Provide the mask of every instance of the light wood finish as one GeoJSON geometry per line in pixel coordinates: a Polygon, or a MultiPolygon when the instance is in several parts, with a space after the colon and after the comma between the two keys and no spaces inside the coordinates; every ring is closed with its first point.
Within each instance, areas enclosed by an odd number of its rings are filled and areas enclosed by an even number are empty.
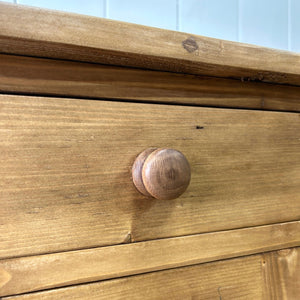
{"type": "Polygon", "coordinates": [[[55,11],[48,11],[40,9],[1,3],[0,36],[0,52],[14,54],[65,59],[144,68],[192,74],[203,74],[221,77],[247,78],[254,80],[300,85],[300,54],[226,41],[178,32],[170,31],[110,20],[55,11]]]}
{"type": "Polygon", "coordinates": [[[295,113],[300,111],[300,54],[293,53],[91,17],[1,3],[0,27],[0,228],[0,299],[7,299],[187,299],[298,299],[300,292],[300,248],[289,248],[300,246],[300,117],[295,113]],[[191,168],[191,183],[185,192],[175,200],[163,201],[143,196],[135,188],[131,176],[132,166],[138,153],[150,148],[149,155],[139,167],[142,171],[138,185],[154,197],[161,199],[174,198],[158,189],[157,172],[162,173],[161,166],[155,172],[148,166],[157,167],[157,155],[162,153],[161,147],[180,150],[186,156],[191,168]],[[202,108],[196,106],[258,109],[261,111],[202,108]],[[260,110],[281,110],[285,112],[268,112],[260,110]],[[150,178],[147,170],[154,172],[155,176],[150,178]]]}
{"type": "Polygon", "coordinates": [[[295,300],[299,299],[300,293],[300,248],[295,248],[293,249],[285,249],[278,251],[269,253],[263,255],[263,267],[265,283],[264,285],[265,289],[266,299],[270,299],[295,300]]]}
{"type": "Polygon", "coordinates": [[[9,93],[82,97],[114,99],[185,104],[222,107],[252,108],[257,109],[293,111],[300,111],[300,87],[296,87],[244,81],[182,74],[176,74],[165,72],[150,71],[85,63],[7,55],[0,55],[0,92],[9,93]]]}
{"type": "Polygon", "coordinates": [[[250,257],[228,260],[200,265],[163,271],[106,281],[47,291],[12,297],[3,298],[3,300],[23,300],[78,299],[110,299],[114,300],[119,299],[159,299],[157,300],[173,299],[177,300],[186,299],[199,299],[203,300],[220,299],[224,299],[263,300],[262,296],[263,290],[263,282],[261,268],[261,257],[258,255],[250,257]]]}
{"type": "Polygon", "coordinates": [[[289,300],[297,300],[299,295],[300,287],[300,248],[295,248],[281,251],[232,259],[163,271],[94,283],[47,291],[12,297],[3,298],[3,300],[14,299],[18,300],[53,299],[121,299],[127,298],[134,299],[204,299],[208,300],[213,299],[274,300],[272,299],[289,300]]]}
{"type": "Polygon", "coordinates": [[[288,113],[218,109],[81,100],[0,95],[0,161],[1,165],[0,188],[1,209],[0,214],[0,257],[4,258],[79,249],[137,241],[207,232],[298,220],[300,213],[299,191],[300,187],[300,119],[298,114],[288,113]],[[163,147],[177,149],[184,153],[190,164],[192,173],[190,186],[180,198],[170,201],[149,200],[136,190],[130,177],[132,165],[138,153],[149,147],[163,147]]]}
{"type": "Polygon", "coordinates": [[[148,148],[137,157],[132,168],[132,175],[134,184],[139,191],[146,196],[150,196],[160,200],[170,200],[175,199],[182,195],[186,190],[190,182],[191,176],[191,170],[188,162],[185,156],[180,151],[173,149],[168,149],[162,148],[158,149],[148,148]]]}
{"type": "Polygon", "coordinates": [[[245,255],[296,246],[300,246],[300,221],[294,222],[220,232],[159,240],[85,250],[5,260],[0,261],[0,296],[10,295],[70,285],[81,283],[126,276],[154,271],[230,258],[245,255]]]}

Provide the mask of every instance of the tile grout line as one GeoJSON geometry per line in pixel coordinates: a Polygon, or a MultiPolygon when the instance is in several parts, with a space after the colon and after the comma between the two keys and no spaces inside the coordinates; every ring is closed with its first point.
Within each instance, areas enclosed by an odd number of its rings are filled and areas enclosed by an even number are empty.
{"type": "Polygon", "coordinates": [[[237,41],[240,42],[241,42],[241,5],[240,0],[238,0],[237,4],[238,6],[237,15],[238,23],[237,28],[238,26],[237,31],[237,41]]]}
{"type": "Polygon", "coordinates": [[[104,12],[103,11],[104,17],[104,18],[108,18],[108,0],[104,0],[103,4],[103,8],[104,12]]]}
{"type": "Polygon", "coordinates": [[[180,0],[176,0],[176,31],[180,31],[181,26],[180,25],[180,0]]]}
{"type": "Polygon", "coordinates": [[[291,51],[291,0],[288,0],[287,5],[287,20],[288,24],[287,25],[287,34],[288,46],[288,50],[291,51]]]}

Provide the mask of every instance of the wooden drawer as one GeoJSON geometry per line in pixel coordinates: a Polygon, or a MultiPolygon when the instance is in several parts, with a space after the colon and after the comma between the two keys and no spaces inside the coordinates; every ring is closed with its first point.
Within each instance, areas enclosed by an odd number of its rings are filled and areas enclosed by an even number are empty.
{"type": "Polygon", "coordinates": [[[205,264],[156,272],[83,285],[76,285],[72,287],[64,288],[18,296],[5,298],[13,300],[62,299],[123,299],[125,298],[136,299],[246,299],[250,300],[257,299],[298,299],[299,293],[299,289],[297,289],[297,283],[299,264],[295,258],[299,256],[300,248],[277,251],[205,264]]]}
{"type": "Polygon", "coordinates": [[[1,95],[1,160],[2,170],[1,191],[2,207],[0,233],[1,237],[0,248],[1,258],[12,257],[77,249],[169,237],[297,220],[300,215],[299,188],[299,149],[300,141],[299,118],[297,114],[172,106],[68,99],[28,97],[1,95]],[[132,184],[131,167],[136,156],[147,147],[164,147],[178,149],[184,153],[191,165],[192,177],[188,190],[179,198],[173,201],[162,201],[146,198],[139,193],[132,184]]]}
{"type": "MultiPolygon", "coordinates": [[[[1,296],[44,290],[51,288],[74,285],[89,282],[93,282],[132,275],[140,274],[167,269],[171,269],[198,264],[263,252],[297,246],[299,245],[300,221],[291,222],[211,233],[192,235],[174,238],[158,239],[151,241],[88,249],[9,259],[0,261],[1,296]]],[[[299,261],[297,251],[292,251],[282,263],[290,272],[291,278],[296,278],[299,274],[299,261]]],[[[272,276],[280,278],[280,270],[274,261],[269,260],[268,269],[274,268],[275,272],[279,273],[275,276],[268,273],[264,276],[272,276]]],[[[297,283],[291,290],[296,292],[300,290],[297,283]]],[[[257,275],[253,274],[248,280],[254,280],[257,275]]],[[[290,282],[290,278],[286,278],[288,284],[290,282]]],[[[269,291],[273,292],[271,284],[269,291]]],[[[210,285],[216,285],[212,281],[210,285]]],[[[237,277],[241,275],[237,273],[237,277]]]]}
{"type": "Polygon", "coordinates": [[[0,299],[187,299],[297,299],[300,294],[300,261],[299,257],[300,235],[300,55],[258,47],[89,17],[4,4],[0,4],[2,14],[0,22],[0,269],[0,299]],[[144,150],[151,147],[177,149],[185,155],[191,167],[191,181],[186,191],[177,199],[164,201],[144,196],[137,191],[133,183],[131,170],[136,157],[144,150]]]}

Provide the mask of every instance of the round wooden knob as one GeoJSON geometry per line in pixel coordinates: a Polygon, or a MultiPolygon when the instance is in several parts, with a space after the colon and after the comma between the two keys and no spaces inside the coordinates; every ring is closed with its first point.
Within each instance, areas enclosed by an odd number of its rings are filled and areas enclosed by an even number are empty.
{"type": "Polygon", "coordinates": [[[178,198],[187,188],[190,182],[191,174],[189,163],[182,153],[174,149],[152,148],[148,148],[137,157],[133,165],[132,170],[133,181],[137,189],[143,194],[147,196],[151,196],[157,199],[168,200],[178,198]]]}

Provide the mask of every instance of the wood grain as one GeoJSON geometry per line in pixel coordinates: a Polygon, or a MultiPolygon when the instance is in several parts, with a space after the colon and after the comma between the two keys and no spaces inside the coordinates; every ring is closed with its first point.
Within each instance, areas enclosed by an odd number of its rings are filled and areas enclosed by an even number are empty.
{"type": "Polygon", "coordinates": [[[300,219],[300,150],[300,114],[288,113],[218,109],[82,100],[0,95],[0,197],[1,201],[0,220],[0,257],[4,258],[79,249],[137,241],[261,225],[300,219]],[[136,191],[131,178],[131,167],[137,155],[148,147],[162,147],[178,149],[187,157],[191,167],[191,183],[187,190],[180,198],[170,201],[149,200],[136,191]]]}
{"type": "Polygon", "coordinates": [[[292,249],[285,249],[278,251],[273,252],[263,255],[263,267],[265,283],[264,286],[266,298],[264,299],[270,299],[295,300],[299,299],[300,291],[300,248],[294,248],[292,249]]]}
{"type": "Polygon", "coordinates": [[[204,300],[217,299],[270,300],[276,299],[289,300],[297,300],[299,295],[300,283],[299,277],[300,271],[300,248],[296,248],[262,254],[185,267],[123,278],[59,289],[6,298],[11,300],[42,299],[46,300],[53,299],[121,299],[127,298],[134,299],[202,299],[204,300]]]}
{"type": "Polygon", "coordinates": [[[183,33],[148,27],[87,16],[82,16],[75,14],[18,6],[2,3],[0,7],[2,14],[0,21],[0,52],[3,53],[64,59],[143,68],[191,74],[203,74],[221,77],[247,78],[253,80],[300,85],[300,54],[226,41],[183,33]]]}
{"type": "MultiPolygon", "coordinates": [[[[82,283],[126,276],[160,270],[230,258],[250,254],[296,246],[300,246],[300,221],[296,222],[278,224],[205,234],[144,242],[85,250],[5,260],[0,261],[0,286],[0,296],[11,295],[82,283]]],[[[292,276],[282,276],[288,280],[293,280],[292,276]]],[[[277,268],[272,261],[272,268],[277,268]]],[[[295,267],[290,271],[295,273],[295,267]]]]}
{"type": "MultiPolygon", "coordinates": [[[[156,199],[163,200],[172,200],[181,196],[186,190],[190,182],[191,176],[191,170],[188,162],[185,156],[177,150],[173,149],[160,148],[153,151],[149,155],[143,165],[142,172],[142,176],[143,184],[150,195],[156,199]]],[[[134,171],[131,175],[134,176],[134,171]]]]}
{"type": "Polygon", "coordinates": [[[41,299],[45,300],[54,299],[142,299],[202,299],[210,300],[213,299],[224,299],[263,300],[262,296],[263,290],[263,281],[261,269],[261,256],[257,255],[244,258],[240,258],[176,269],[156,272],[100,282],[64,288],[18,296],[3,298],[3,300],[13,299],[20,300],[29,300],[41,299]]]}
{"type": "Polygon", "coordinates": [[[300,111],[300,88],[296,87],[236,80],[163,72],[134,69],[85,63],[7,55],[0,55],[0,92],[7,93],[83,97],[141,101],[199,105],[204,106],[249,108],[271,110],[300,111]]]}

